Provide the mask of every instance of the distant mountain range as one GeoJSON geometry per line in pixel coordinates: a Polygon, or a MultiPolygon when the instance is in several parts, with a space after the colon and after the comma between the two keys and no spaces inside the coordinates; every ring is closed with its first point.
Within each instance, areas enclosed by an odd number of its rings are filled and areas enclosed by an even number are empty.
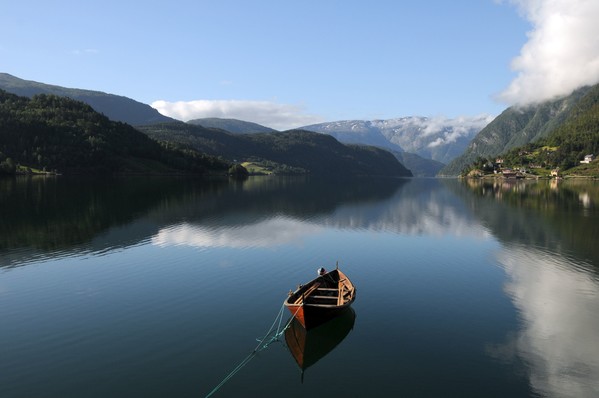
{"type": "MultiPolygon", "coordinates": [[[[491,119],[487,117],[452,119],[444,119],[440,118],[432,119],[421,117],[410,117],[400,119],[367,121],[361,120],[332,122],[302,127],[300,129],[330,135],[344,144],[369,145],[385,149],[389,151],[417,177],[434,177],[446,164],[429,157],[438,155],[445,159],[450,159],[461,153],[475,133],[481,129],[491,119]]],[[[234,119],[207,118],[191,120],[186,123],[220,129],[236,134],[249,134],[265,132],[275,132],[271,128],[240,120],[234,119]]]]}
{"type": "Polygon", "coordinates": [[[0,90],[0,174],[12,175],[35,170],[75,174],[79,173],[94,174],[135,173],[150,174],[225,174],[232,163],[249,160],[262,163],[282,174],[310,174],[318,176],[388,176],[399,177],[413,175],[392,154],[379,148],[343,145],[333,138],[312,132],[298,131],[237,135],[217,129],[210,129],[181,122],[175,122],[134,127],[125,123],[116,122],[97,112],[83,102],[55,95],[41,94],[28,98],[0,90]]]}
{"type": "MultiPolygon", "coordinates": [[[[420,177],[433,177],[446,165],[442,163],[434,160],[428,159],[413,153],[403,152],[401,147],[390,142],[381,134],[371,132],[367,134],[360,134],[347,136],[330,134],[339,141],[347,144],[364,145],[369,145],[389,150],[399,161],[403,165],[412,172],[413,176],[420,177]]],[[[258,124],[236,119],[206,118],[187,121],[187,123],[209,128],[214,128],[221,129],[236,134],[251,134],[269,132],[276,132],[276,130],[258,124]]],[[[314,131],[306,127],[305,130],[314,131]]]]}
{"type": "Polygon", "coordinates": [[[414,153],[425,159],[431,159],[446,164],[462,153],[475,135],[493,119],[489,115],[480,117],[449,119],[445,118],[405,117],[396,119],[367,121],[361,120],[351,120],[317,124],[302,127],[302,129],[318,132],[330,135],[345,143],[357,143],[382,147],[393,151],[414,153]]]}
{"type": "MultiPolygon", "coordinates": [[[[239,149],[239,145],[246,145],[264,156],[260,157],[294,168],[302,168],[301,161],[311,159],[312,152],[302,159],[298,151],[311,151],[325,157],[329,155],[318,145],[323,145],[336,153],[360,157],[369,151],[365,148],[359,150],[348,146],[354,155],[335,147],[332,142],[320,140],[305,131],[328,135],[345,144],[367,145],[388,150],[416,176],[455,176],[479,157],[492,157],[504,154],[514,148],[547,138],[555,131],[561,131],[560,136],[552,140],[566,145],[562,151],[575,147],[590,152],[594,145],[583,145],[584,140],[594,140],[594,108],[585,111],[583,118],[590,133],[585,133],[575,120],[581,108],[587,109],[589,103],[593,103],[595,96],[588,98],[589,93],[597,91],[597,86],[578,89],[569,96],[526,107],[510,107],[495,119],[487,116],[451,119],[443,118],[409,117],[385,120],[352,120],[324,123],[302,127],[303,133],[278,132],[270,128],[253,123],[232,119],[205,118],[193,120],[186,124],[160,114],[156,109],[129,98],[97,91],[67,88],[21,79],[6,73],[0,73],[0,90],[27,97],[39,94],[51,94],[84,102],[110,119],[136,126],[154,138],[166,143],[171,143],[181,150],[205,150],[210,154],[230,159],[240,156],[258,156],[239,149]],[[234,138],[239,135],[258,136],[257,138],[234,138]],[[192,130],[188,138],[182,134],[192,130]],[[285,148],[280,154],[276,154],[281,148],[285,148]]],[[[387,160],[376,166],[371,163],[373,153],[386,157],[386,152],[370,150],[364,169],[360,170],[350,167],[353,172],[381,172],[380,168],[387,160]]],[[[570,150],[567,163],[572,164],[579,152],[570,150]]],[[[388,162],[387,166],[403,175],[403,171],[388,162]]],[[[320,170],[317,161],[310,166],[315,170],[320,170]]]]}
{"type": "MultiPolygon", "coordinates": [[[[417,176],[433,176],[443,165],[436,161],[429,160],[433,155],[445,160],[461,147],[452,143],[445,145],[441,142],[450,139],[451,134],[462,134],[469,129],[453,124],[442,125],[441,131],[436,131],[439,120],[422,118],[404,118],[387,121],[359,122],[369,127],[363,129],[363,134],[357,134],[356,122],[351,123],[354,127],[351,134],[345,134],[338,131],[334,134],[330,134],[341,142],[350,144],[371,145],[391,150],[399,161],[405,164],[417,176]],[[424,142],[432,142],[430,133],[433,129],[436,149],[421,148],[424,142]],[[416,138],[420,131],[429,138],[416,138]],[[409,155],[403,151],[415,152],[415,155],[409,155]],[[421,142],[420,146],[415,144],[416,141],[421,142]],[[406,127],[402,130],[399,125],[406,127]],[[405,129],[409,133],[402,133],[405,129]]],[[[103,114],[112,120],[126,123],[137,126],[177,122],[173,119],[162,115],[152,107],[129,98],[97,91],[68,88],[21,79],[6,73],[0,73],[0,88],[14,94],[30,97],[37,94],[51,94],[67,97],[87,103],[96,111],[103,114]]],[[[187,123],[210,128],[216,128],[236,134],[272,133],[276,130],[254,123],[233,119],[205,118],[192,120],[187,123]]],[[[319,132],[319,125],[309,126],[309,130],[319,132]]],[[[350,122],[335,122],[339,126],[350,122]]],[[[458,143],[465,138],[459,138],[458,143]]]]}
{"type": "Polygon", "coordinates": [[[181,122],[143,126],[137,127],[154,140],[174,143],[183,148],[189,148],[210,155],[222,157],[230,161],[250,160],[267,165],[279,173],[306,173],[318,176],[384,176],[409,177],[413,174],[389,152],[375,147],[348,145],[343,144],[332,137],[313,132],[298,130],[250,134],[234,134],[218,129],[209,128],[181,122]]]}
{"type": "Polygon", "coordinates": [[[126,97],[106,93],[97,91],[68,88],[31,81],[21,79],[6,73],[0,73],[0,89],[20,96],[31,97],[37,94],[51,94],[84,102],[91,106],[95,111],[103,114],[114,121],[118,121],[134,125],[141,125],[165,122],[172,122],[176,120],[161,114],[155,109],[150,106],[126,97]]]}

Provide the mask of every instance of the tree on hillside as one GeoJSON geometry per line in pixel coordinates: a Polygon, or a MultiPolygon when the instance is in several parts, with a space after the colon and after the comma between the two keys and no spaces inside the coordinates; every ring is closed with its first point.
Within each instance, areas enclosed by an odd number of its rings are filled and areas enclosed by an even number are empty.
{"type": "MultiPolygon", "coordinates": [[[[5,174],[10,175],[15,174],[16,170],[16,165],[12,158],[8,157],[1,161],[0,162],[0,174],[5,174]]],[[[0,158],[1,160],[1,155],[0,158]]]]}
{"type": "Polygon", "coordinates": [[[246,178],[250,175],[248,171],[245,167],[240,164],[234,164],[229,168],[228,173],[231,176],[238,178],[246,178]]]}

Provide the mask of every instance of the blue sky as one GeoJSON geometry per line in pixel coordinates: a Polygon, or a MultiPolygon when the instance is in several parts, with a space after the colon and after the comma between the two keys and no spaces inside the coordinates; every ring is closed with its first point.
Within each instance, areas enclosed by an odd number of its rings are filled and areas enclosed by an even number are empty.
{"type": "MultiPolygon", "coordinates": [[[[496,114],[527,95],[546,85],[542,78],[529,88],[524,84],[541,75],[537,66],[556,54],[546,50],[560,33],[560,48],[568,48],[569,40],[592,37],[590,45],[574,49],[589,56],[584,62],[592,66],[578,73],[587,84],[599,81],[599,61],[596,0],[485,0],[443,1],[438,0],[352,1],[317,0],[193,1],[37,1],[21,0],[3,3],[0,15],[0,71],[25,79],[64,86],[97,90],[122,95],[156,106],[159,110],[181,119],[212,116],[242,118],[279,128],[295,127],[316,122],[349,119],[385,119],[413,115],[454,117],[496,114]],[[573,16],[578,20],[550,25],[557,15],[573,16]]],[[[551,69],[545,75],[556,75],[551,69]]]]}

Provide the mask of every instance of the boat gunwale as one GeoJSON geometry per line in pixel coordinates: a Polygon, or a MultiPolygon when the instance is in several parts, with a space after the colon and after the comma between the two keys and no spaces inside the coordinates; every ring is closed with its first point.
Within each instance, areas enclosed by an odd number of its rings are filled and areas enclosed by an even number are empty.
{"type": "MultiPolygon", "coordinates": [[[[299,286],[295,291],[291,292],[284,302],[284,305],[289,308],[303,307],[311,307],[335,309],[341,309],[352,304],[355,299],[355,287],[346,275],[337,268],[308,282],[308,283],[299,286]],[[305,298],[312,297],[312,293],[319,289],[320,281],[326,276],[334,272],[337,273],[338,280],[332,282],[338,284],[343,284],[344,292],[350,292],[350,298],[340,304],[326,304],[306,303],[305,298]],[[294,298],[294,302],[290,302],[292,298],[294,298]],[[305,296],[305,292],[310,292],[305,296]],[[318,285],[315,288],[314,285],[318,285]]],[[[336,290],[338,293],[336,297],[339,298],[339,293],[342,289],[338,288],[325,288],[322,289],[332,290],[336,290]]],[[[331,296],[332,298],[336,296],[331,296]]]]}

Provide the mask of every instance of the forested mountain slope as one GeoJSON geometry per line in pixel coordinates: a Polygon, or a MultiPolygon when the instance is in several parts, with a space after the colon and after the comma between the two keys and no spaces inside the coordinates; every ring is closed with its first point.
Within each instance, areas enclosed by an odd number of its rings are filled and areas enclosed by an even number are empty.
{"type": "Polygon", "coordinates": [[[111,121],[107,117],[96,112],[88,105],[68,98],[42,94],[31,98],[21,97],[0,90],[0,167],[4,173],[14,173],[16,164],[33,168],[75,173],[87,172],[98,173],[134,172],[139,173],[163,173],[182,172],[205,173],[210,170],[223,172],[227,170],[229,164],[212,157],[205,156],[193,151],[184,151],[167,148],[127,124],[111,121]]]}
{"type": "Polygon", "coordinates": [[[585,87],[575,91],[569,96],[535,105],[524,107],[510,107],[479,132],[470,143],[463,154],[455,159],[440,171],[439,175],[456,176],[479,157],[494,157],[505,153],[512,149],[540,139],[546,137],[557,128],[563,124],[576,109],[580,100],[594,88],[585,87]]]}
{"type": "Polygon", "coordinates": [[[580,163],[588,155],[599,155],[599,85],[593,87],[577,103],[575,107],[563,124],[556,128],[546,137],[511,150],[504,156],[504,162],[512,166],[521,166],[528,167],[532,164],[550,169],[559,168],[560,174],[599,177],[599,161],[595,160],[589,163],[580,163]]]}

